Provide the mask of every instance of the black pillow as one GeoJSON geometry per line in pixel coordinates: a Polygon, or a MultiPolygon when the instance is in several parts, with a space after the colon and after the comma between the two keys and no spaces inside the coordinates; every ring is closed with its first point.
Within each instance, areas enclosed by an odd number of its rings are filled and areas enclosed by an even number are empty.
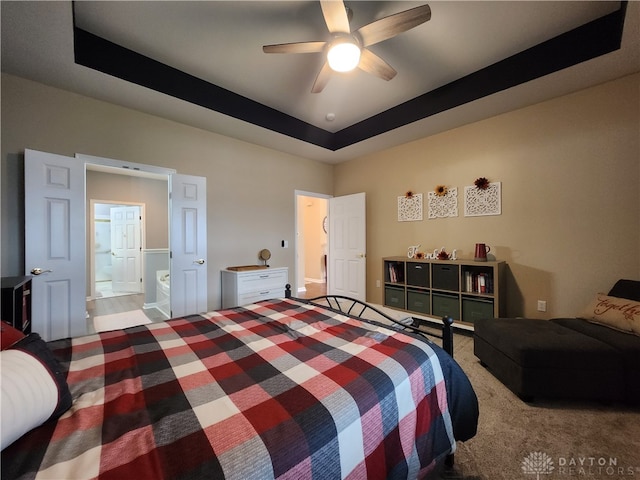
{"type": "Polygon", "coordinates": [[[617,281],[610,291],[608,295],[610,296],[638,301],[640,301],[640,281],[630,280],[626,279],[622,279],[617,281]]]}

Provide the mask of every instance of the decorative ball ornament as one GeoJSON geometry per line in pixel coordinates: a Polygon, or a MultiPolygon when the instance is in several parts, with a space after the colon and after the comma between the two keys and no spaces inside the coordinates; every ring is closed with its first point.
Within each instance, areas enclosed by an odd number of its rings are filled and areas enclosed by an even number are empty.
{"type": "Polygon", "coordinates": [[[259,252],[259,257],[262,261],[263,260],[265,266],[268,266],[266,262],[271,258],[271,253],[268,249],[264,249],[259,252]]]}

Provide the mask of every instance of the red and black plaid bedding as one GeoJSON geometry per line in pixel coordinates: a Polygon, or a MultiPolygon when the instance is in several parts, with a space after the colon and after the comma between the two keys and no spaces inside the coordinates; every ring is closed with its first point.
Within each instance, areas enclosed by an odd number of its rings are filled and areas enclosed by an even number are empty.
{"type": "MultiPolygon", "coordinates": [[[[282,299],[122,330],[51,342],[50,347],[67,372],[67,380],[74,400],[72,408],[60,418],[31,431],[2,452],[2,478],[230,479],[423,478],[437,462],[456,448],[443,371],[435,347],[418,338],[289,299],[282,299]]],[[[454,400],[464,408],[466,391],[454,400]]]]}

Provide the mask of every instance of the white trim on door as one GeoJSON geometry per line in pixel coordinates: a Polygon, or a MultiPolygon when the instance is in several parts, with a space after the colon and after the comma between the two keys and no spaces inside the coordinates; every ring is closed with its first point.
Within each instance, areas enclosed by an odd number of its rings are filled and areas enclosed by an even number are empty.
{"type": "Polygon", "coordinates": [[[83,154],[76,154],[75,157],[83,161],[88,169],[100,171],[104,171],[110,173],[119,173],[127,175],[134,175],[153,178],[167,179],[171,175],[177,173],[176,169],[172,169],[150,165],[131,162],[127,162],[119,160],[83,154]]]}

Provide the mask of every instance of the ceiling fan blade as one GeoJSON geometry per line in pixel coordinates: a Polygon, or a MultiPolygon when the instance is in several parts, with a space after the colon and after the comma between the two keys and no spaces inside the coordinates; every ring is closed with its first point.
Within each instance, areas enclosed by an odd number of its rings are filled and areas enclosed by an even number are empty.
{"type": "Polygon", "coordinates": [[[332,71],[327,61],[325,61],[322,68],[318,74],[315,80],[312,88],[311,93],[320,93],[324,88],[328,82],[331,76],[332,71]]]}
{"type": "Polygon", "coordinates": [[[300,42],[280,44],[268,45],[263,46],[263,53],[313,53],[322,52],[327,42],[319,41],[317,42],[300,42]]]}
{"type": "Polygon", "coordinates": [[[321,0],[320,3],[325,21],[325,22],[330,33],[350,33],[350,27],[346,8],[342,0],[321,0]]]}
{"type": "Polygon", "coordinates": [[[397,74],[396,70],[381,58],[367,49],[362,49],[360,60],[358,68],[366,72],[388,81],[392,79],[397,74]]]}
{"type": "Polygon", "coordinates": [[[361,38],[363,46],[369,46],[390,38],[415,27],[431,19],[431,11],[429,5],[424,5],[382,18],[360,28],[357,31],[361,38]]]}

